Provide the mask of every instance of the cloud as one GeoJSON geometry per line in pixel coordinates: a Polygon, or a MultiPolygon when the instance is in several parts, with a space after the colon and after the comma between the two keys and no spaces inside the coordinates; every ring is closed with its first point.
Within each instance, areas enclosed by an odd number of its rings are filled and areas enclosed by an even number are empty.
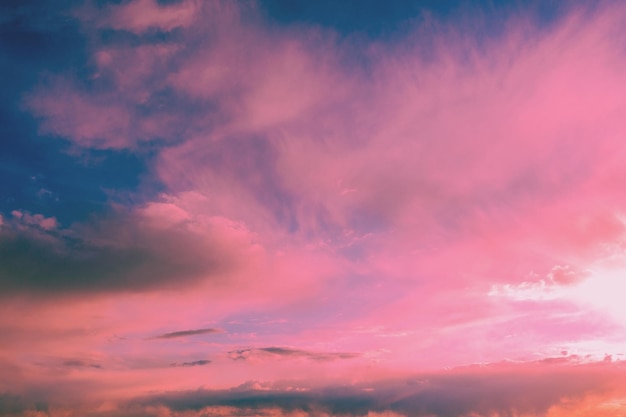
{"type": "Polygon", "coordinates": [[[20,216],[12,224],[4,223],[0,232],[0,255],[4,260],[0,266],[0,287],[5,297],[17,293],[46,296],[83,293],[133,292],[163,288],[177,289],[207,279],[218,279],[233,267],[233,259],[226,247],[221,245],[218,239],[191,231],[180,224],[167,224],[159,217],[160,223],[155,223],[154,219],[140,212],[131,212],[122,210],[107,217],[61,229],[49,227],[51,222],[40,215],[25,214],[20,216]]]}
{"type": "MultiPolygon", "coordinates": [[[[505,276],[523,246],[544,245],[548,250],[525,254],[529,264],[559,264],[571,257],[579,263],[602,254],[603,243],[619,241],[624,231],[618,213],[596,205],[573,190],[607,200],[617,196],[604,187],[592,186],[604,176],[596,161],[617,159],[612,138],[621,128],[616,113],[625,98],[609,86],[621,84],[621,57],[604,34],[613,31],[621,11],[596,13],[586,20],[575,6],[549,29],[534,27],[523,19],[511,19],[499,39],[487,39],[485,44],[434,24],[428,41],[413,46],[408,40],[395,48],[362,50],[318,28],[272,30],[255,16],[255,7],[212,1],[202,8],[188,1],[163,6],[152,0],[142,0],[103,8],[118,11],[101,23],[110,29],[143,31],[152,26],[168,30],[181,23],[181,37],[93,46],[94,87],[60,76],[28,97],[30,108],[41,120],[42,131],[60,135],[82,147],[137,150],[148,143],[168,143],[159,153],[156,174],[172,194],[192,189],[215,200],[203,210],[245,222],[252,231],[280,228],[333,241],[341,249],[367,257],[380,248],[360,238],[393,230],[387,252],[408,251],[402,239],[421,231],[415,245],[421,248],[437,236],[445,248],[474,236],[477,247],[459,249],[480,264],[487,264],[489,258],[503,258],[486,272],[467,264],[468,275],[505,276]],[[576,98],[588,94],[600,105],[591,108],[576,98]],[[576,146],[568,146],[566,129],[576,129],[576,146]],[[501,243],[488,249],[479,242],[485,235],[501,243]],[[371,63],[366,69],[345,63],[360,59],[371,63]],[[423,59],[422,48],[433,48],[431,61],[423,59]],[[586,132],[598,125],[600,139],[586,132]],[[147,22],[126,17],[144,15],[147,22]],[[532,207],[544,206],[542,213],[534,213],[532,207]],[[556,204],[556,196],[572,203],[556,204]]],[[[426,269],[419,274],[453,274],[438,257],[439,272],[426,269]]],[[[453,259],[457,253],[442,254],[453,259]]]]}
{"type": "Polygon", "coordinates": [[[117,5],[107,5],[105,18],[100,18],[101,24],[105,24],[115,29],[127,30],[136,33],[142,33],[152,29],[168,31],[189,25],[193,20],[195,15],[200,7],[197,1],[187,0],[167,5],[160,5],[158,1],[154,0],[140,0],[117,5]]]}
{"type": "Polygon", "coordinates": [[[94,363],[89,363],[82,360],[76,359],[70,359],[63,361],[62,365],[66,367],[77,368],[87,368],[102,369],[102,365],[94,363]]]}
{"type": "Polygon", "coordinates": [[[151,339],[168,339],[185,337],[199,335],[217,333],[221,332],[223,330],[211,328],[203,328],[201,329],[197,329],[178,331],[166,333],[150,338],[151,339]]]}
{"type": "Polygon", "coordinates": [[[347,352],[316,352],[298,349],[283,347],[266,347],[262,348],[251,348],[235,350],[228,352],[229,358],[235,360],[259,360],[265,357],[300,358],[302,358],[317,361],[332,361],[342,359],[350,359],[360,357],[362,354],[347,352]]]}
{"type": "Polygon", "coordinates": [[[11,213],[12,216],[20,222],[26,225],[32,225],[48,231],[57,228],[58,224],[56,218],[52,217],[47,218],[40,214],[36,214],[32,215],[31,213],[19,211],[20,210],[13,210],[11,213]]]}
{"type": "Polygon", "coordinates": [[[187,367],[204,366],[209,364],[212,362],[209,360],[197,360],[189,362],[175,363],[170,366],[177,367],[187,367]]]}
{"type": "Polygon", "coordinates": [[[454,417],[464,415],[543,415],[550,410],[555,410],[564,404],[572,406],[595,398],[599,407],[609,398],[618,398],[622,394],[623,386],[617,383],[624,370],[619,367],[612,369],[595,365],[579,367],[546,367],[542,365],[535,368],[519,366],[458,370],[447,373],[420,376],[409,380],[393,380],[348,386],[308,387],[301,389],[285,384],[276,384],[265,389],[224,390],[218,391],[201,390],[157,395],[131,401],[136,405],[147,406],[164,406],[175,412],[195,411],[201,413],[219,407],[233,407],[236,411],[264,413],[272,409],[279,409],[283,413],[301,411],[308,415],[317,414],[361,416],[370,413],[392,412],[402,415],[421,416],[454,417]]]}
{"type": "Polygon", "coordinates": [[[561,265],[555,265],[547,276],[548,280],[561,285],[567,285],[575,283],[585,278],[588,274],[584,273],[584,272],[572,270],[568,265],[563,266],[561,265]]]}
{"type": "Polygon", "coordinates": [[[5,393],[0,393],[0,414],[8,416],[18,416],[23,415],[28,408],[30,404],[28,404],[19,396],[9,394],[5,393]]]}
{"type": "MultiPolygon", "coordinates": [[[[41,135],[59,136],[78,155],[93,149],[151,157],[147,176],[165,190],[162,196],[146,195],[140,186],[129,205],[106,216],[62,227],[54,217],[21,209],[0,219],[0,293],[8,299],[18,295],[79,295],[86,299],[115,295],[104,310],[118,321],[106,331],[124,329],[156,357],[167,343],[144,343],[144,336],[234,313],[242,317],[290,317],[292,321],[264,332],[249,324],[227,348],[233,361],[195,369],[168,368],[165,381],[177,372],[223,371],[223,378],[246,378],[250,374],[277,377],[309,376],[322,360],[343,371],[360,352],[377,351],[376,366],[398,369],[432,368],[508,358],[554,358],[554,350],[616,351],[623,350],[625,314],[619,291],[624,271],[626,154],[623,150],[626,58],[621,45],[625,7],[608,1],[593,10],[574,2],[548,23],[534,22],[531,11],[505,17],[500,31],[423,18],[402,39],[370,42],[311,25],[275,25],[254,3],[137,0],[78,10],[88,55],[80,68],[48,75],[24,97],[25,106],[38,120],[41,135]],[[144,293],[204,285],[209,289],[176,300],[144,293]],[[342,351],[306,350],[286,346],[316,346],[327,340],[342,351]],[[176,324],[167,311],[178,311],[186,317],[176,324]],[[255,359],[272,365],[255,367],[255,359]]],[[[547,412],[565,396],[595,390],[593,371],[579,387],[566,375],[543,380],[530,374],[516,375],[433,377],[429,385],[391,392],[377,386],[337,394],[311,390],[318,395],[289,392],[245,394],[206,390],[150,399],[149,405],[193,412],[206,407],[296,411],[316,409],[384,412],[429,414],[547,412]]],[[[56,322],[87,329],[99,322],[62,311],[56,322]]],[[[41,307],[28,304],[8,311],[7,317],[20,317],[41,307]]],[[[126,380],[158,383],[147,373],[128,373],[126,380]]],[[[94,349],[116,353],[119,347],[92,342],[94,349]]],[[[185,358],[207,353],[192,351],[185,358]]]]}

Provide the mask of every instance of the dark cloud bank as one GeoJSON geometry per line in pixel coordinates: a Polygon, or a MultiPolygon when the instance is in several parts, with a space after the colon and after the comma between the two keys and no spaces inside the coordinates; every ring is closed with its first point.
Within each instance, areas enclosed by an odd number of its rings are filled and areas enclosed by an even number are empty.
{"type": "MultiPolygon", "coordinates": [[[[48,296],[121,292],[135,292],[158,289],[175,289],[185,287],[204,279],[217,277],[232,266],[231,258],[225,249],[220,246],[218,240],[187,230],[182,226],[164,226],[152,223],[134,213],[123,212],[65,229],[45,230],[37,226],[6,222],[0,228],[0,297],[21,294],[48,296]]],[[[173,335],[163,337],[177,337],[173,335]]]]}
{"type": "MultiPolygon", "coordinates": [[[[153,410],[167,409],[172,415],[197,416],[224,415],[250,416],[269,415],[271,410],[285,414],[301,411],[313,416],[320,415],[364,416],[371,412],[391,411],[401,415],[421,417],[456,417],[468,415],[510,417],[521,415],[543,415],[550,407],[566,401],[575,402],[591,395],[615,395],[624,389],[623,383],[626,369],[620,364],[568,366],[512,368],[491,370],[478,367],[436,375],[423,375],[413,378],[364,384],[317,387],[305,387],[285,382],[272,384],[250,383],[228,390],[199,390],[164,393],[136,398],[120,405],[116,411],[86,413],[85,415],[101,417],[138,416],[146,417],[160,415],[153,410]],[[217,414],[216,407],[228,407],[227,414],[217,414]]],[[[27,411],[47,409],[46,401],[27,401],[23,398],[6,394],[0,396],[0,415],[26,416],[27,411]]],[[[190,366],[205,365],[202,360],[176,366],[190,366]]]]}
{"type": "Polygon", "coordinates": [[[333,415],[365,416],[369,412],[392,411],[409,416],[457,417],[472,413],[511,417],[520,413],[529,413],[539,415],[566,398],[580,398],[587,394],[603,392],[607,387],[606,375],[590,372],[580,375],[573,372],[560,372],[551,374],[540,373],[520,374],[506,373],[476,374],[468,373],[431,376],[402,381],[392,381],[370,385],[352,386],[337,386],[300,391],[293,387],[271,388],[264,390],[237,390],[213,391],[201,390],[189,392],[165,394],[134,401],[131,405],[148,406],[161,405],[178,412],[193,410],[198,411],[208,407],[227,406],[242,410],[252,410],[279,408],[285,413],[299,410],[314,414],[322,411],[333,415]]]}

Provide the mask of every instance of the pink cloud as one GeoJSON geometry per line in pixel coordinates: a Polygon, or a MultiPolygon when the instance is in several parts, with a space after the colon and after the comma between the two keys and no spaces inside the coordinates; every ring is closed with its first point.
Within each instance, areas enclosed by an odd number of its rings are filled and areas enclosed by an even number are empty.
{"type": "MultiPolygon", "coordinates": [[[[20,223],[26,227],[31,227],[35,226],[44,230],[49,231],[58,227],[57,219],[53,217],[46,217],[41,214],[33,214],[26,212],[18,210],[13,210],[11,214],[16,222],[20,223]]],[[[2,225],[0,222],[0,226],[2,225]]]]}
{"type": "Polygon", "coordinates": [[[86,96],[78,92],[60,87],[53,92],[38,96],[29,101],[28,105],[35,113],[45,115],[46,118],[40,126],[42,132],[70,138],[86,146],[101,147],[100,143],[106,143],[108,147],[121,147],[125,140],[125,134],[130,130],[131,118],[127,111],[123,107],[102,103],[96,103],[86,96]],[[78,108],[81,115],[75,114],[78,108]]]}
{"type": "MultiPolygon", "coordinates": [[[[173,379],[180,390],[207,383],[206,375],[225,374],[223,386],[255,378],[288,378],[313,372],[322,380],[338,368],[343,378],[493,361],[542,359],[564,349],[579,355],[614,353],[626,348],[624,309],[612,294],[622,289],[625,202],[623,192],[625,155],[623,148],[626,59],[615,35],[625,10],[617,4],[588,16],[576,10],[544,31],[524,21],[510,20],[503,36],[480,45],[455,33],[434,30],[433,57],[425,61],[419,41],[402,40],[394,47],[358,44],[318,28],[270,30],[252,6],[185,1],[164,7],[150,0],[139,0],[108,8],[99,26],[142,34],[151,30],[180,30],[179,37],[154,44],[142,39],[139,45],[94,45],[94,87],[60,77],[28,97],[29,108],[42,120],[41,131],[63,137],[80,147],[134,151],[150,143],[157,153],[152,170],[166,192],[131,210],[131,220],[72,225],[60,231],[55,219],[22,213],[18,219],[59,248],[62,236],[78,237],[95,245],[139,251],[153,261],[130,278],[165,277],[155,285],[139,285],[137,293],[100,298],[95,308],[107,317],[101,321],[76,314],[90,311],[86,305],[36,307],[46,319],[23,318],[19,323],[29,334],[20,333],[5,355],[11,355],[36,340],[58,358],[102,359],[116,370],[104,376],[98,369],[71,369],[69,374],[107,382],[116,394],[135,384],[143,390],[166,389],[173,379]],[[288,346],[295,352],[357,352],[354,364],[329,365],[312,372],[310,362],[261,360],[257,366],[230,363],[226,353],[244,346],[257,353],[265,347],[288,346]],[[289,317],[271,333],[250,319],[245,330],[196,344],[177,339],[145,346],[146,335],[222,325],[234,316],[253,317],[289,317]],[[160,368],[161,364],[202,361],[208,351],[211,367],[160,368]],[[76,355],[70,355],[63,342],[76,339],[76,355]],[[356,58],[367,61],[368,68],[356,68],[356,58]],[[601,348],[590,348],[587,342],[601,342],[601,348]],[[86,337],[78,330],[93,329],[86,337]],[[120,374],[126,382],[116,386],[120,374]]],[[[32,347],[27,367],[33,368],[43,353],[32,347]]],[[[557,416],[570,406],[558,403],[550,412],[557,416]]],[[[13,311],[33,308],[27,301],[13,311]]],[[[0,238],[10,221],[2,219],[0,238]]]]}
{"type": "Polygon", "coordinates": [[[115,5],[109,5],[105,10],[105,17],[100,19],[100,24],[104,26],[108,26],[114,29],[125,30],[140,34],[152,29],[157,29],[166,31],[170,31],[177,28],[189,26],[194,20],[201,6],[196,0],[187,0],[169,5],[161,5],[155,0],[136,0],[136,1],[115,5]]]}

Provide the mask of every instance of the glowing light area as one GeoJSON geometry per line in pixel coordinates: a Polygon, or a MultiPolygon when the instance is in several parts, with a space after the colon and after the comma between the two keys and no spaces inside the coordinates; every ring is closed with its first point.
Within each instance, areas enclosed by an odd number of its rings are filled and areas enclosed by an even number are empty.
{"type": "Polygon", "coordinates": [[[591,270],[588,278],[568,288],[563,289],[565,297],[571,299],[584,305],[588,305],[600,311],[608,313],[622,326],[626,326],[626,303],[622,295],[626,293],[626,268],[605,268],[607,269],[591,270]]]}
{"type": "Polygon", "coordinates": [[[525,300],[542,301],[560,300],[573,302],[583,307],[588,307],[609,315],[619,324],[626,326],[626,304],[622,295],[626,289],[626,268],[609,268],[592,269],[585,273],[585,277],[571,284],[563,284],[553,281],[550,277],[537,281],[525,281],[518,285],[506,284],[493,286],[489,292],[489,296],[501,296],[521,301],[525,300]]]}
{"type": "Polygon", "coordinates": [[[626,269],[613,259],[609,262],[605,261],[580,275],[571,281],[558,281],[554,279],[554,271],[562,272],[566,271],[572,276],[576,275],[570,268],[557,267],[543,279],[534,281],[525,281],[517,285],[508,284],[492,286],[489,293],[491,297],[508,299],[514,302],[535,302],[547,305],[562,304],[574,306],[568,311],[559,314],[563,317],[582,322],[586,320],[597,321],[597,329],[606,327],[604,334],[588,340],[569,340],[552,349],[552,354],[557,355],[557,351],[561,349],[570,354],[579,354],[581,361],[584,356],[588,360],[623,360],[626,349],[626,305],[622,295],[626,288],[626,269]]]}

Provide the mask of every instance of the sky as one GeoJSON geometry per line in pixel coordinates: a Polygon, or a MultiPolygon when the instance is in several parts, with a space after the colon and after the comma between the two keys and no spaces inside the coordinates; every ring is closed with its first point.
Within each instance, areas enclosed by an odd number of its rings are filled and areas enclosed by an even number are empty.
{"type": "Polygon", "coordinates": [[[3,0],[0,9],[0,417],[189,417],[234,416],[302,417],[626,417],[626,143],[626,4],[618,1],[303,0],[3,0]]]}

